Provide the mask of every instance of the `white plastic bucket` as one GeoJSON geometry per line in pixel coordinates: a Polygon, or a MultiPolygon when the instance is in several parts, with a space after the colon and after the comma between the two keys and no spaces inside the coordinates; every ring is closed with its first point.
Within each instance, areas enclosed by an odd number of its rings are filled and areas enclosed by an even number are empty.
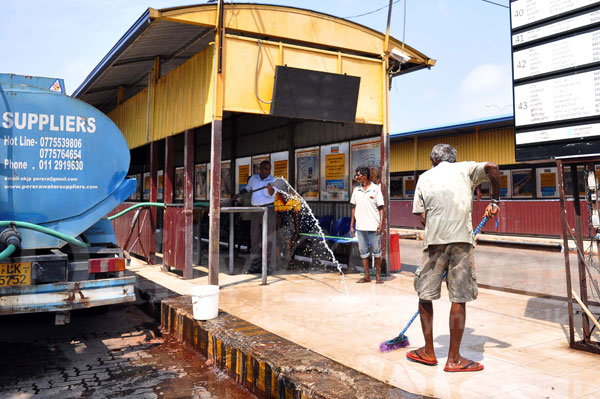
{"type": "Polygon", "coordinates": [[[191,290],[194,320],[207,320],[215,318],[218,316],[218,308],[219,286],[215,285],[201,285],[195,287],[191,290]]]}

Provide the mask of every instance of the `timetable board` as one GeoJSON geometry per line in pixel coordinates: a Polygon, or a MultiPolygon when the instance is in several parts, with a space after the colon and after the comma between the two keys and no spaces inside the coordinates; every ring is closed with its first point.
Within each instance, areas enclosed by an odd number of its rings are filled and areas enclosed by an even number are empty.
{"type": "Polygon", "coordinates": [[[517,161],[545,160],[566,157],[580,157],[600,154],[600,0],[515,0],[510,3],[511,11],[513,75],[513,97],[515,121],[515,157],[517,161]]]}

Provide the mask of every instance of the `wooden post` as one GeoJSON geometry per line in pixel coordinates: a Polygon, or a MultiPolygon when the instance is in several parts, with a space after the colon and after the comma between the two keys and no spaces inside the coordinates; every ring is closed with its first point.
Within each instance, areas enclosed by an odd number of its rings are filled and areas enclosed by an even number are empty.
{"type": "Polygon", "coordinates": [[[194,131],[189,129],[184,132],[184,211],[185,247],[184,257],[185,261],[184,278],[189,279],[193,278],[193,187],[194,165],[194,131]]]}

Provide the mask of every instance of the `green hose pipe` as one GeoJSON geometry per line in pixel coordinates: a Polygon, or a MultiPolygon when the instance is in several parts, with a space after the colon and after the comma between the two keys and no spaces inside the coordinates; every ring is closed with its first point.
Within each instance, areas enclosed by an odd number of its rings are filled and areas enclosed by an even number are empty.
{"type": "Polygon", "coordinates": [[[298,235],[303,236],[319,238],[335,239],[339,239],[344,240],[351,241],[355,240],[356,237],[349,237],[333,236],[317,234],[301,233],[298,235]]]}
{"type": "Polygon", "coordinates": [[[11,244],[12,245],[8,245],[0,254],[0,261],[10,256],[15,252],[16,248],[16,246],[11,244]]]}
{"type": "Polygon", "coordinates": [[[32,230],[52,236],[60,239],[72,244],[82,247],[89,247],[89,245],[83,242],[65,234],[56,231],[45,227],[30,223],[18,221],[0,221],[0,228],[5,227],[9,227],[13,225],[16,227],[28,229],[32,230]]]}
{"type": "Polygon", "coordinates": [[[146,202],[142,203],[139,203],[132,206],[118,213],[107,218],[108,220],[112,220],[117,218],[137,208],[142,207],[152,206],[157,207],[165,207],[165,204],[161,203],[153,202],[146,202]]]}

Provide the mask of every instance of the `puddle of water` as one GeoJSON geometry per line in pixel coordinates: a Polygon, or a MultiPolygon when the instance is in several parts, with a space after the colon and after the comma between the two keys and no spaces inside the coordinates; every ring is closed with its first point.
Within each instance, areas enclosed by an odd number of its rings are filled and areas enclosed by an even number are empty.
{"type": "Polygon", "coordinates": [[[140,361],[149,365],[159,366],[159,374],[169,375],[171,377],[163,380],[152,389],[159,399],[168,399],[184,398],[198,399],[215,399],[219,398],[242,399],[256,399],[257,397],[251,393],[244,387],[238,384],[225,373],[213,366],[206,365],[206,358],[184,346],[169,335],[164,334],[164,343],[149,350],[151,357],[140,361]]]}

